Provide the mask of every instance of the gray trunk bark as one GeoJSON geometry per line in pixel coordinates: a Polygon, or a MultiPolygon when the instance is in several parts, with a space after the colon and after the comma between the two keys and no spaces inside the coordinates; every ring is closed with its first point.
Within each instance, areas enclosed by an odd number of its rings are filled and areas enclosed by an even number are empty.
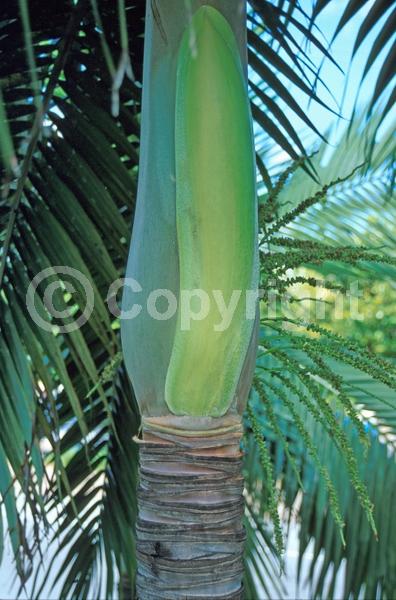
{"type": "Polygon", "coordinates": [[[139,600],[202,599],[210,598],[235,600],[242,598],[243,554],[245,535],[242,523],[243,513],[243,480],[241,472],[241,453],[240,449],[241,425],[237,421],[237,426],[230,430],[223,432],[214,429],[203,434],[192,431],[180,435],[173,432],[143,429],[143,439],[139,440],[140,448],[140,480],[138,494],[139,514],[137,524],[137,558],[138,562],[137,593],[139,600]]]}

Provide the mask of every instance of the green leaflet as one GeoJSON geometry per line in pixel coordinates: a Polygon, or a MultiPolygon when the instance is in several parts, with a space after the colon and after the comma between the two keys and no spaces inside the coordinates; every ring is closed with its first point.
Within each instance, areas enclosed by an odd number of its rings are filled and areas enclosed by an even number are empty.
{"type": "MultiPolygon", "coordinates": [[[[255,320],[246,316],[246,290],[255,287],[256,208],[255,167],[250,110],[246,85],[236,41],[228,22],[216,9],[205,5],[196,12],[184,34],[178,56],[176,90],[175,137],[176,190],[176,219],[181,295],[179,299],[178,317],[165,387],[165,399],[170,410],[178,415],[207,416],[222,416],[232,404],[255,320]],[[199,288],[208,294],[211,303],[206,318],[191,321],[188,329],[183,308],[183,293],[199,288]],[[240,290],[241,294],[229,326],[223,330],[216,330],[222,322],[221,312],[213,298],[214,289],[222,293],[225,304],[229,305],[234,290],[240,290]]],[[[198,312],[202,309],[201,301],[196,297],[191,300],[192,310],[198,312]]]]}

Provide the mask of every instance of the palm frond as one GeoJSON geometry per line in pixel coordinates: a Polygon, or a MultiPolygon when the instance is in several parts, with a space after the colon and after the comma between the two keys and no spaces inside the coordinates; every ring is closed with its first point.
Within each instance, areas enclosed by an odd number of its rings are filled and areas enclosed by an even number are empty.
{"type": "MultiPolygon", "coordinates": [[[[379,180],[382,200],[387,210],[393,210],[393,200],[389,196],[387,171],[394,148],[387,136],[379,143],[370,168],[349,180],[341,175],[347,168],[354,167],[363,154],[356,137],[341,139],[341,150],[345,144],[342,166],[337,151],[323,163],[323,147],[313,159],[321,183],[315,182],[295,164],[287,169],[263,199],[267,217],[262,220],[262,283],[266,292],[263,299],[261,332],[257,376],[261,382],[256,384],[257,395],[253,395],[254,411],[260,419],[261,434],[271,452],[281,501],[288,508],[287,521],[296,508],[301,519],[299,571],[310,539],[314,544],[314,558],[308,571],[313,597],[334,597],[335,584],[342,560],[346,559],[345,597],[357,597],[366,588],[373,597],[391,594],[395,581],[385,575],[384,564],[377,573],[378,559],[394,552],[388,545],[388,530],[382,518],[382,509],[375,504],[381,496],[382,474],[377,480],[370,476],[373,460],[379,470],[394,469],[394,426],[396,381],[394,364],[372,354],[356,342],[337,335],[314,322],[300,321],[293,312],[285,316],[281,306],[275,306],[275,315],[268,315],[267,305],[271,288],[281,295],[292,285],[300,284],[337,286],[337,282],[319,280],[316,272],[288,272],[301,265],[313,266],[323,276],[327,259],[340,270],[338,283],[342,289],[346,281],[345,267],[358,267],[360,262],[373,265],[373,277],[388,277],[394,273],[394,246],[390,243],[367,247],[366,233],[371,231],[371,223],[362,220],[356,246],[350,237],[343,237],[342,227],[335,221],[331,230],[335,236],[328,235],[329,222],[328,205],[344,219],[346,228],[378,202],[376,197],[370,199],[369,208],[364,204],[365,185],[369,191],[379,180]],[[362,195],[348,213],[342,203],[349,205],[344,186],[362,195]],[[303,453],[296,453],[295,438],[304,448],[303,453]],[[371,559],[365,570],[360,567],[368,555],[371,559]],[[339,534],[340,527],[345,532],[345,547],[339,534]],[[364,543],[357,534],[357,527],[364,532],[364,543]],[[373,543],[377,530],[380,541],[378,545],[373,543]],[[358,516],[353,513],[359,500],[358,516]],[[368,436],[372,443],[365,451],[368,436]],[[376,551],[382,544],[388,549],[376,551]],[[384,271],[378,266],[385,262],[384,271]],[[360,522],[366,517],[364,528],[360,522]]],[[[272,515],[271,492],[267,490],[256,498],[257,513],[272,515]]],[[[247,490],[261,489],[267,476],[263,475],[247,481],[247,490]]],[[[247,430],[254,445],[257,436],[247,430]]],[[[384,232],[382,222],[377,237],[384,232]]],[[[385,569],[394,567],[389,563],[385,569]]]]}
{"type": "MultiPolygon", "coordinates": [[[[281,233],[298,240],[302,239],[334,246],[363,246],[390,256],[395,256],[394,235],[394,225],[396,205],[392,190],[394,143],[391,132],[384,134],[375,145],[371,163],[368,167],[365,161],[365,134],[364,115],[360,119],[355,121],[350,131],[345,131],[337,146],[337,150],[331,150],[325,144],[321,144],[318,151],[311,159],[321,183],[309,178],[300,168],[292,174],[279,194],[278,203],[281,218],[285,212],[293,210],[301,199],[315,196],[336,177],[342,178],[363,163],[363,166],[356,176],[339,182],[327,189],[320,201],[314,203],[281,229],[281,233]]],[[[319,271],[324,275],[331,274],[341,278],[356,277],[362,273],[362,264],[358,270],[355,266],[347,265],[341,267],[333,261],[327,265],[322,265],[319,271]]],[[[385,278],[391,281],[394,277],[394,269],[385,265],[364,263],[365,278],[385,278]]],[[[376,129],[380,115],[375,115],[368,129],[372,131],[376,129]]],[[[270,197],[263,196],[263,208],[268,202],[270,197]]]]}
{"type": "MultiPolygon", "coordinates": [[[[297,514],[299,543],[298,578],[306,577],[311,585],[313,598],[334,597],[335,584],[341,585],[339,569],[343,561],[347,564],[343,581],[343,597],[358,597],[364,591],[364,597],[391,597],[394,589],[394,552],[392,539],[389,535],[389,521],[384,517],[390,509],[391,491],[395,486],[396,466],[393,453],[389,453],[389,440],[378,434],[378,427],[367,424],[366,429],[370,444],[366,449],[361,444],[356,429],[340,407],[323,378],[318,379],[313,376],[311,360],[301,351],[297,353],[275,336],[269,336],[263,331],[261,338],[267,350],[259,357],[257,375],[270,402],[282,437],[274,428],[271,420],[265,419],[265,405],[257,393],[253,396],[263,435],[271,455],[283,510],[282,521],[286,526],[297,514]],[[293,398],[294,409],[304,423],[306,431],[318,452],[320,463],[330,474],[344,521],[345,546],[339,535],[339,528],[330,509],[330,493],[306,447],[295,420],[282,402],[282,390],[287,394],[298,394],[293,398]],[[370,497],[374,503],[373,515],[378,533],[378,544],[374,541],[370,526],[359,503],[347,465],[339,450],[335,428],[340,430],[351,452],[355,455],[359,478],[367,488],[370,497]],[[332,410],[337,423],[330,430],[326,421],[321,421],[312,409],[297,400],[301,394],[326,410],[332,410]],[[304,554],[312,551],[311,540],[313,540],[313,559],[304,559],[304,554]]],[[[261,467],[253,434],[247,429],[246,477],[247,495],[255,508],[253,515],[267,515],[263,526],[270,528],[268,518],[270,485],[264,475],[258,473],[261,467]]],[[[354,390],[349,385],[350,374],[345,372],[344,388],[353,398],[354,390]]],[[[262,566],[256,565],[256,571],[264,572],[262,566]]],[[[288,575],[287,571],[280,579],[281,584],[288,575]]],[[[272,595],[263,588],[267,598],[272,595]]]]}
{"type": "MultiPolygon", "coordinates": [[[[1,497],[6,506],[9,531],[16,557],[25,556],[27,560],[19,569],[23,581],[29,575],[30,561],[42,541],[42,527],[35,527],[33,541],[26,542],[27,530],[16,510],[15,497],[21,489],[29,501],[25,507],[37,522],[50,514],[51,539],[49,552],[58,557],[57,543],[67,547],[68,556],[62,593],[85,597],[96,577],[99,564],[108,565],[101,592],[110,597],[118,584],[113,572],[115,568],[133,582],[134,562],[124,557],[134,555],[134,490],[136,479],[136,453],[130,439],[137,431],[139,418],[123,364],[113,382],[98,385],[102,371],[120,354],[118,326],[104,301],[110,283],[122,275],[126,261],[138,156],[139,108],[140,90],[130,81],[119,92],[122,102],[117,120],[110,116],[112,81],[103,57],[101,43],[90,6],[82,1],[71,10],[68,2],[57,3],[51,12],[39,2],[29,2],[31,44],[36,60],[36,76],[44,96],[45,119],[32,103],[31,67],[25,53],[25,33],[20,23],[17,5],[7,4],[2,13],[2,39],[8,42],[2,58],[1,80],[8,123],[20,169],[11,170],[6,160],[4,195],[0,212],[2,244],[1,345],[3,372],[0,397],[3,417],[9,423],[1,432],[1,497]],[[63,331],[62,326],[84,313],[91,289],[95,304],[90,319],[79,330],[63,331]],[[44,269],[46,277],[33,292],[31,316],[26,311],[26,298],[31,280],[44,269]],[[52,282],[54,308],[68,317],[60,320],[39,295],[52,282]],[[83,283],[73,278],[74,268],[84,275],[83,283]],[[64,29],[70,14],[75,15],[72,28],[64,29]],[[40,447],[44,439],[49,443],[49,453],[40,447]],[[66,275],[55,268],[57,264],[66,270],[66,275]]],[[[101,10],[112,55],[118,58],[122,52],[116,7],[108,6],[101,10]]],[[[136,18],[131,20],[129,34],[136,60],[135,72],[141,74],[142,44],[133,31],[142,27],[142,8],[132,6],[136,18]]]]}

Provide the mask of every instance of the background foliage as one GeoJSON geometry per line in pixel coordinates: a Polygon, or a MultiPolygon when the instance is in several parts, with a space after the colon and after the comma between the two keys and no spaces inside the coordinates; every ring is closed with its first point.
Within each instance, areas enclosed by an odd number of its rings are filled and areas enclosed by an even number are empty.
{"type": "MultiPolygon", "coordinates": [[[[0,555],[6,535],[11,541],[18,575],[37,596],[49,575],[62,583],[62,597],[113,597],[116,588],[127,597],[133,587],[136,451],[131,439],[140,426],[138,412],[120,355],[119,325],[104,303],[110,282],[124,274],[137,182],[144,17],[144,4],[131,1],[3,1],[0,19],[0,137],[2,190],[0,204],[0,330],[0,491],[3,508],[0,521],[0,555]],[[80,269],[94,286],[95,309],[89,321],[77,332],[61,333],[61,321],[50,314],[41,294],[36,294],[36,309],[53,326],[47,331],[37,326],[26,311],[26,291],[37,271],[58,265],[80,269]],[[51,550],[39,559],[48,542],[51,550]]],[[[308,13],[297,1],[251,1],[248,6],[250,87],[257,140],[262,264],[262,327],[256,377],[246,418],[247,586],[249,598],[282,591],[278,554],[285,539],[280,532],[280,521],[299,520],[300,562],[309,544],[314,548],[309,576],[315,597],[334,595],[334,576],[345,561],[345,595],[391,598],[395,591],[396,536],[392,534],[391,499],[395,484],[394,444],[396,371],[394,366],[394,227],[396,207],[392,194],[394,145],[391,136],[378,129],[393,105],[392,70],[395,8],[380,0],[371,3],[354,42],[354,53],[371,38],[364,78],[380,55],[365,112],[355,117],[335,150],[327,154],[324,131],[319,131],[295,97],[298,92],[327,108],[326,81],[321,81],[321,60],[332,61],[331,50],[314,23],[329,2],[316,0],[308,13]],[[362,284],[364,321],[324,319],[318,330],[304,298],[320,288],[330,303],[357,277],[362,284]],[[280,168],[267,158],[273,149],[281,149],[290,157],[280,168]],[[278,308],[286,291],[292,299],[287,317],[278,308]],[[300,133],[310,128],[316,140],[313,150],[300,133]],[[374,25],[386,12],[387,22],[378,34],[374,25]],[[371,349],[387,356],[388,362],[370,353],[371,349]],[[268,303],[275,302],[274,315],[268,316],[268,303]],[[347,329],[352,341],[338,337],[347,329]],[[312,47],[320,58],[312,60],[312,47]]],[[[57,310],[68,310],[71,319],[83,311],[86,301],[82,288],[73,281],[74,291],[67,290],[68,277],[53,272],[47,282],[61,283],[54,293],[57,310]]],[[[349,1],[340,15],[335,35],[348,26],[363,3],[349,1]]]]}

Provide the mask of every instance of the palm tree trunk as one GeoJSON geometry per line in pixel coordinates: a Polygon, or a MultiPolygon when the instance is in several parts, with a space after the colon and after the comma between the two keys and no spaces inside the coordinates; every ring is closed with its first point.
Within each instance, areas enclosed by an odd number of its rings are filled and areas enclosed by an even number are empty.
{"type": "MultiPolygon", "coordinates": [[[[236,319],[243,333],[237,332],[240,348],[233,372],[226,377],[221,371],[238,346],[233,330],[227,329],[233,352],[224,349],[215,355],[223,388],[211,397],[217,399],[210,406],[192,401],[192,391],[199,402],[202,388],[210,390],[216,379],[214,367],[209,381],[202,366],[188,386],[178,376],[191,373],[190,367],[184,370],[171,361],[177,344],[178,316],[168,319],[153,318],[147,310],[140,310],[134,319],[121,319],[124,357],[143,418],[140,459],[139,510],[137,525],[137,593],[140,600],[200,598],[237,599],[242,598],[243,510],[243,486],[240,444],[242,429],[240,417],[250,384],[256,349],[256,333],[251,334],[249,359],[246,355],[252,323],[245,324],[245,310],[236,319]]],[[[179,163],[184,142],[175,139],[184,136],[184,112],[193,120],[199,111],[203,114],[213,108],[208,101],[197,109],[183,100],[183,82],[187,85],[186,65],[196,66],[194,51],[201,45],[204,32],[214,43],[217,58],[226,57],[227,68],[210,71],[210,54],[201,52],[199,61],[205,60],[204,70],[188,70],[200,93],[200,75],[208,70],[211,77],[201,89],[207,89],[219,76],[223,86],[236,85],[238,90],[230,109],[243,105],[243,114],[238,124],[236,149],[243,148],[244,181],[233,205],[236,211],[243,196],[245,229],[243,236],[235,229],[235,245],[243,240],[246,260],[236,272],[241,275],[235,288],[255,287],[256,214],[253,160],[247,91],[243,86],[246,75],[246,4],[244,0],[153,0],[147,1],[138,197],[126,277],[140,284],[139,305],[148,305],[152,291],[171,292],[176,299],[182,298],[183,286],[192,287],[182,282],[177,223],[177,189],[182,189],[183,173],[179,163]],[[195,16],[195,28],[189,29],[195,16]],[[226,71],[232,79],[222,77],[226,71]]],[[[123,308],[127,313],[135,306],[134,287],[124,286],[123,308]]],[[[218,140],[229,133],[223,129],[223,119],[218,119],[218,140]]],[[[213,176],[213,172],[201,177],[206,182],[213,176]]],[[[229,162],[226,153],[220,167],[229,162]]],[[[237,247],[230,241],[230,251],[237,247]]],[[[188,97],[197,98],[193,90],[188,97]]],[[[207,339],[206,349],[213,347],[207,339]]],[[[195,358],[190,354],[192,367],[195,358]]]]}
{"type": "Polygon", "coordinates": [[[219,419],[196,419],[189,431],[166,427],[169,418],[164,417],[157,419],[145,419],[143,427],[143,439],[139,440],[140,448],[140,480],[138,494],[139,515],[137,525],[137,558],[138,562],[137,593],[139,600],[152,600],[186,598],[217,598],[234,600],[242,598],[243,550],[245,536],[242,523],[243,511],[243,484],[240,443],[242,428],[240,418],[219,419]],[[208,426],[208,420],[210,424],[208,429],[202,430],[203,425],[208,426]]]}

